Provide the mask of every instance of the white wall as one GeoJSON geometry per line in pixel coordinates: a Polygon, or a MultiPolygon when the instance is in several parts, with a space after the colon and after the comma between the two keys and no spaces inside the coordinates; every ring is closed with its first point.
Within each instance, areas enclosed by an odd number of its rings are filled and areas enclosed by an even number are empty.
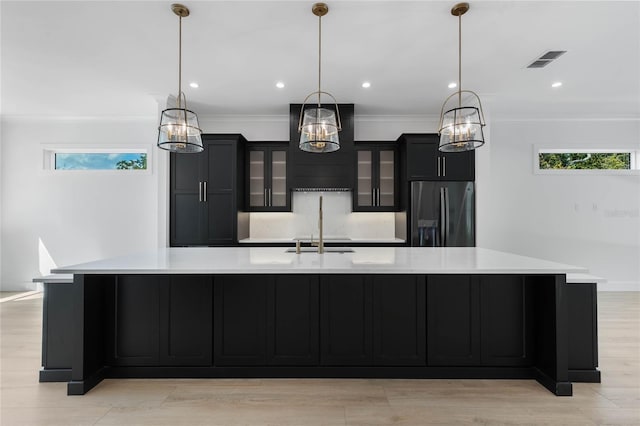
{"type": "Polygon", "coordinates": [[[157,171],[139,174],[132,172],[82,172],[60,173],[43,171],[42,144],[135,144],[146,143],[151,151],[150,162],[153,169],[155,159],[159,157],[154,145],[157,124],[155,119],[127,119],[115,120],[93,119],[5,119],[2,128],[2,208],[1,219],[2,263],[1,290],[19,290],[33,288],[30,282],[32,278],[47,273],[52,263],[61,266],[153,248],[158,245],[158,196],[157,171]]]}
{"type": "Polygon", "coordinates": [[[3,145],[2,141],[4,136],[3,127],[3,123],[0,119],[0,289],[2,288],[1,284],[2,280],[2,246],[3,242],[2,233],[2,227],[3,219],[2,221],[3,203],[3,187],[2,183],[7,179],[4,175],[4,171],[2,157],[3,145]]]}
{"type": "Polygon", "coordinates": [[[493,121],[491,138],[488,147],[490,154],[490,165],[485,196],[478,224],[478,245],[587,267],[592,274],[603,276],[610,282],[600,289],[626,289],[640,290],[640,176],[600,175],[552,175],[534,174],[533,167],[534,145],[561,148],[625,148],[640,149],[640,122],[636,120],[624,121],[603,120],[548,121],[493,121]]]}

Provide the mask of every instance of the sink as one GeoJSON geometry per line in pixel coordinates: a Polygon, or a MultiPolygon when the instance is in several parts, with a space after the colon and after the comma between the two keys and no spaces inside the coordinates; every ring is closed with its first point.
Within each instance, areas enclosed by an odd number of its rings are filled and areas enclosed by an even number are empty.
{"type": "MultiPolygon", "coordinates": [[[[322,239],[326,242],[349,241],[353,240],[349,237],[325,237],[322,239]]],[[[310,238],[308,237],[297,237],[292,239],[294,242],[298,240],[299,240],[306,243],[310,242],[310,238]]],[[[317,237],[313,240],[317,242],[317,237]]]]}
{"type": "MultiPolygon", "coordinates": [[[[338,254],[347,253],[353,253],[354,251],[351,247],[324,247],[324,253],[340,253],[338,254]]],[[[301,247],[301,253],[317,253],[317,247],[301,247]]],[[[285,252],[288,253],[295,253],[297,249],[293,248],[287,248],[285,252]]]]}

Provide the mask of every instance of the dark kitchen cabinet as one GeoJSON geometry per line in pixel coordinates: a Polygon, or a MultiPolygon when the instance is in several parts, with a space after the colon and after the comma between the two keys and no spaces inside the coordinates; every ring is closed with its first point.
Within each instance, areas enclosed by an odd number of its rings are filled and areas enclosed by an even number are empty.
{"type": "Polygon", "coordinates": [[[334,276],[320,276],[321,300],[321,365],[369,365],[373,362],[372,299],[372,289],[364,276],[336,275],[334,276]]]}
{"type": "Polygon", "coordinates": [[[236,245],[238,239],[237,216],[243,205],[242,188],[244,180],[244,138],[238,134],[220,135],[203,134],[204,152],[196,154],[171,154],[170,167],[170,246],[221,246],[236,245]]]}
{"type": "Polygon", "coordinates": [[[395,144],[379,143],[357,143],[355,154],[356,170],[355,189],[353,197],[353,211],[394,211],[398,209],[399,192],[398,165],[398,151],[395,144]]]}
{"type": "Polygon", "coordinates": [[[218,366],[261,365],[316,365],[318,361],[318,293],[317,277],[308,275],[286,275],[265,277],[258,275],[241,275],[239,276],[219,276],[215,278],[215,293],[214,364],[218,366]]]}
{"type": "Polygon", "coordinates": [[[266,365],[267,355],[267,286],[264,281],[247,275],[215,276],[214,291],[214,365],[266,365]]]}
{"type": "Polygon", "coordinates": [[[247,159],[245,190],[246,195],[245,204],[249,211],[291,211],[291,198],[287,179],[289,147],[287,142],[279,143],[252,142],[247,144],[246,161],[247,159]]]}
{"type": "Polygon", "coordinates": [[[425,316],[424,277],[410,276],[371,276],[336,275],[332,276],[321,276],[321,311],[320,315],[321,343],[321,365],[374,365],[379,366],[424,365],[426,357],[425,352],[425,316]]]}
{"type": "Polygon", "coordinates": [[[115,366],[160,366],[183,365],[204,366],[211,365],[212,293],[211,278],[206,276],[190,275],[156,276],[152,275],[122,275],[117,277],[106,297],[107,312],[110,318],[107,335],[107,364],[115,366]]]}
{"type": "Polygon", "coordinates": [[[569,331],[568,358],[568,365],[571,378],[575,381],[600,382],[600,374],[597,370],[598,362],[597,304],[597,283],[583,282],[585,283],[567,283],[566,292],[569,331]]]}
{"type": "MultiPolygon", "coordinates": [[[[44,282],[42,337],[42,365],[45,370],[71,369],[72,361],[73,327],[73,282],[71,278],[68,282],[44,282]]],[[[41,381],[47,381],[41,372],[41,381]]]]}
{"type": "Polygon", "coordinates": [[[374,365],[426,365],[426,323],[425,276],[404,275],[392,277],[384,275],[373,275],[371,279],[373,290],[373,351],[374,365]]]}
{"type": "MultiPolygon", "coordinates": [[[[299,150],[299,137],[298,126],[302,104],[290,104],[290,142],[289,146],[290,172],[290,188],[310,188],[318,189],[325,188],[339,188],[350,189],[353,185],[354,173],[353,169],[354,145],[354,104],[339,104],[339,111],[343,130],[339,133],[340,149],[329,153],[312,153],[299,150]]],[[[335,104],[323,104],[323,107],[335,110],[335,104]]],[[[306,107],[314,108],[316,104],[307,104],[306,107]]]]}
{"type": "Polygon", "coordinates": [[[472,276],[464,275],[430,275],[427,279],[427,364],[434,366],[464,366],[480,364],[480,301],[479,289],[472,276]]]}
{"type": "Polygon", "coordinates": [[[317,365],[319,361],[319,289],[317,276],[303,275],[281,275],[273,277],[269,287],[267,310],[268,326],[267,346],[268,364],[273,365],[317,365]]]}
{"type": "Polygon", "coordinates": [[[533,301],[532,286],[525,283],[525,278],[521,276],[503,275],[484,275],[479,278],[480,292],[480,323],[482,336],[481,353],[482,366],[528,366],[533,364],[533,353],[531,345],[533,341],[533,310],[531,306],[533,301]]]}
{"type": "Polygon", "coordinates": [[[403,134],[399,139],[406,144],[406,179],[410,181],[415,180],[423,180],[430,181],[434,180],[455,181],[475,181],[475,151],[471,151],[451,153],[443,153],[438,150],[439,142],[439,138],[437,134],[403,134]]]}
{"type": "Polygon", "coordinates": [[[533,318],[529,306],[533,298],[522,276],[494,275],[486,275],[479,277],[460,275],[434,275],[428,277],[427,290],[427,333],[428,365],[437,366],[497,366],[504,367],[532,365],[533,318]]]}

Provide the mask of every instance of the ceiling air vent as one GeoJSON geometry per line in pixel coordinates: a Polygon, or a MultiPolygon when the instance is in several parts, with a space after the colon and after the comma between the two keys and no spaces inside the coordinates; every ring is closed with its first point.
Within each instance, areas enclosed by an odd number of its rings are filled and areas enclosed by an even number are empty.
{"type": "Polygon", "coordinates": [[[532,62],[527,68],[542,68],[546,66],[553,61],[567,52],[565,51],[548,51],[532,62]]]}

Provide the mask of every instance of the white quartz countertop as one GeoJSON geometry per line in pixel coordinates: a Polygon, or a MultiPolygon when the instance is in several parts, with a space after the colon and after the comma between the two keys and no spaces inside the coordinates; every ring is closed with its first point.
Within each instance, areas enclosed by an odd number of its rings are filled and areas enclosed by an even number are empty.
{"type": "MultiPolygon", "coordinates": [[[[325,243],[338,244],[358,244],[362,243],[371,244],[403,244],[407,241],[399,238],[359,238],[337,237],[327,237],[323,239],[325,243]]],[[[247,238],[238,240],[240,244],[276,244],[288,243],[294,245],[297,239],[304,243],[311,243],[311,239],[308,235],[307,237],[293,238],[247,238]]],[[[314,237],[314,242],[317,242],[317,234],[314,237]]]]}
{"type": "Polygon", "coordinates": [[[299,254],[286,252],[287,247],[191,247],[187,248],[167,248],[131,255],[57,268],[52,273],[103,274],[261,274],[269,273],[358,274],[500,274],[514,273],[525,274],[559,274],[588,272],[585,268],[481,248],[374,247],[355,247],[351,253],[303,253],[299,254]]]}

